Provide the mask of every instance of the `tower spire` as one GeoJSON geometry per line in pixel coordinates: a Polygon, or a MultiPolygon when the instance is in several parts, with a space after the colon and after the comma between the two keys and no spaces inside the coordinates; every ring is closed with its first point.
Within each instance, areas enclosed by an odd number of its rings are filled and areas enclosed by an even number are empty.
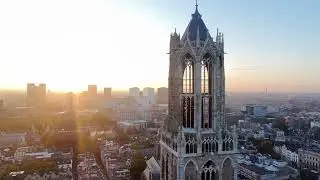
{"type": "Polygon", "coordinates": [[[196,9],[194,15],[193,13],[194,17],[198,18],[201,17],[201,16],[198,10],[198,0],[196,0],[196,6],[195,4],[196,9]]]}

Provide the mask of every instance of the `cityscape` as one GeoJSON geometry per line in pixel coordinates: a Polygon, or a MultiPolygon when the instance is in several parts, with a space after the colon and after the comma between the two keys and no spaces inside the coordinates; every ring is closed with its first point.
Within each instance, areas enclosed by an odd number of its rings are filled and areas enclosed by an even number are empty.
{"type": "MultiPolygon", "coordinates": [[[[161,66],[166,66],[167,70],[161,74],[167,80],[160,84],[149,72],[158,73],[162,68],[152,63],[139,64],[144,72],[130,73],[128,69],[135,69],[135,65],[119,61],[115,67],[111,67],[111,63],[94,64],[118,73],[103,78],[112,79],[110,85],[96,81],[88,82],[90,74],[101,73],[100,68],[92,69],[88,67],[82,76],[73,77],[73,69],[79,68],[83,62],[73,63],[67,71],[66,79],[73,78],[69,85],[64,87],[64,78],[59,75],[59,68],[55,69],[48,61],[47,70],[37,72],[46,77],[54,68],[57,81],[61,80],[60,90],[56,90],[58,84],[48,78],[29,78],[23,81],[23,87],[5,85],[10,78],[4,77],[0,79],[0,180],[7,180],[270,180],[320,180],[320,94],[316,80],[313,87],[306,85],[305,91],[296,79],[298,90],[288,85],[286,92],[281,85],[260,85],[254,86],[254,77],[233,80],[235,84],[228,84],[232,73],[228,57],[233,56],[227,41],[230,32],[237,31],[237,28],[224,32],[225,23],[219,23],[219,29],[212,27],[206,18],[211,9],[204,5],[209,2],[196,0],[188,3],[190,11],[182,8],[177,10],[191,15],[180,34],[176,27],[167,33],[167,52],[161,66]],[[153,81],[152,86],[135,79],[140,75],[153,81]],[[118,88],[122,81],[125,88],[118,88]],[[246,91],[242,90],[249,81],[246,91]],[[238,82],[240,91],[236,91],[238,82]]],[[[120,56],[130,57],[131,51],[123,51],[120,56]]],[[[246,68],[241,67],[238,73],[249,74],[246,68]]],[[[279,83],[283,74],[273,80],[279,83]]],[[[33,63],[25,68],[38,66],[33,63]]],[[[121,28],[116,23],[112,28],[121,28]]],[[[149,51],[145,44],[145,49],[140,51],[149,51]]],[[[61,75],[65,70],[61,66],[61,75]]],[[[173,22],[168,20],[168,26],[173,22]]],[[[24,75],[19,73],[22,80],[24,75]]],[[[101,0],[102,5],[107,2],[101,0]]],[[[277,75],[278,69],[273,71],[277,75]]]]}

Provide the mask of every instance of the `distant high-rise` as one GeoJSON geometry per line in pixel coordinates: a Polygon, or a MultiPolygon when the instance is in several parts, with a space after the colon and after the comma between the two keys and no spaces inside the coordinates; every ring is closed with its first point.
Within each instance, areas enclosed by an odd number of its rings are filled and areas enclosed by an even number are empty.
{"type": "Polygon", "coordinates": [[[129,89],[129,96],[134,97],[139,97],[140,95],[140,89],[137,87],[133,87],[129,89]]]}
{"type": "Polygon", "coordinates": [[[142,93],[143,95],[143,99],[144,97],[145,104],[155,104],[155,93],[154,88],[147,87],[143,89],[143,93],[142,93]]]}
{"type": "Polygon", "coordinates": [[[104,96],[106,99],[110,99],[112,94],[112,88],[104,88],[104,96]]]}
{"type": "Polygon", "coordinates": [[[70,92],[69,91],[66,95],[66,99],[65,104],[66,110],[69,111],[74,109],[74,93],[70,92]]]}
{"type": "Polygon", "coordinates": [[[90,100],[88,96],[88,92],[87,91],[83,91],[79,94],[78,99],[78,106],[82,109],[88,108],[90,103],[89,104],[90,100]]]}
{"type": "Polygon", "coordinates": [[[97,85],[88,85],[88,95],[91,96],[96,96],[97,94],[97,85]]]}
{"type": "Polygon", "coordinates": [[[46,84],[40,84],[37,86],[33,83],[28,83],[27,86],[27,105],[29,106],[33,106],[44,105],[46,101],[46,84]]]}
{"type": "Polygon", "coordinates": [[[99,99],[97,88],[97,85],[88,85],[87,97],[86,98],[88,101],[87,108],[97,108],[99,105],[99,103],[101,99],[99,99]]]}
{"type": "Polygon", "coordinates": [[[157,89],[157,103],[160,104],[168,104],[168,88],[164,87],[161,87],[157,89]]]}
{"type": "Polygon", "coordinates": [[[69,120],[74,120],[75,118],[75,113],[76,115],[74,106],[75,105],[74,100],[74,95],[75,97],[74,93],[70,92],[69,91],[66,95],[65,105],[66,111],[65,109],[66,113],[66,118],[69,120]]]}
{"type": "Polygon", "coordinates": [[[0,99],[0,111],[5,109],[6,107],[5,100],[4,99],[0,99]]]}

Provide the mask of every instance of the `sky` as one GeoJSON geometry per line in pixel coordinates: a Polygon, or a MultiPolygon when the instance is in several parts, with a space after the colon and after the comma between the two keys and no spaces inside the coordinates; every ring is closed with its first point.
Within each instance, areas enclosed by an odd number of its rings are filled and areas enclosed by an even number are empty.
{"type": "MultiPolygon", "coordinates": [[[[195,9],[195,0],[45,0],[0,0],[0,89],[25,89],[28,82],[41,83],[46,83],[49,90],[56,91],[78,91],[85,90],[88,84],[97,84],[98,88],[109,87],[115,89],[124,90],[136,86],[141,88],[149,86],[156,87],[167,86],[169,58],[168,54],[170,33],[176,28],[182,35],[195,9]]],[[[225,41],[225,50],[226,86],[227,91],[238,92],[263,92],[266,88],[271,92],[319,92],[320,62],[320,1],[316,0],[243,0],[239,1],[231,0],[199,0],[199,11],[212,36],[215,36],[217,28],[224,33],[225,41]]]]}

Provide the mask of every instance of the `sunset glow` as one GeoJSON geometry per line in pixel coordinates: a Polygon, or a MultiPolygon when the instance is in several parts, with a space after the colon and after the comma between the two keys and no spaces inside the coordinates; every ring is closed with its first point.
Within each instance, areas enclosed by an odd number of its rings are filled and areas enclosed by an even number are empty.
{"type": "MultiPolygon", "coordinates": [[[[166,14],[165,2],[138,1],[134,3],[130,1],[78,0],[58,0],[54,1],[40,0],[12,0],[0,2],[0,57],[1,61],[0,84],[1,89],[25,89],[26,82],[46,83],[49,90],[68,91],[80,91],[86,88],[87,84],[96,84],[100,87],[111,87],[124,90],[134,86],[143,87],[150,86],[154,87],[167,86],[168,70],[168,53],[169,36],[176,26],[178,32],[183,33],[193,7],[191,1],[185,4],[186,10],[177,12],[171,11],[166,14]],[[177,17],[169,20],[168,17],[177,17]]],[[[268,20],[272,14],[265,15],[261,14],[260,20],[270,24],[268,27],[260,27],[260,22],[253,17],[241,16],[251,22],[243,21],[240,26],[236,16],[243,13],[234,5],[232,10],[227,2],[219,1],[215,4],[208,1],[204,1],[199,3],[201,11],[211,29],[216,29],[217,25],[226,35],[226,75],[227,91],[262,91],[266,88],[276,91],[320,91],[320,84],[315,82],[319,75],[315,67],[319,67],[319,52],[310,50],[319,46],[319,41],[315,42],[307,35],[303,39],[295,35],[307,31],[313,34],[319,26],[316,21],[312,26],[307,22],[303,22],[300,27],[295,27],[295,32],[284,32],[282,28],[290,26],[291,21],[296,10],[295,6],[280,15],[281,27],[273,20],[268,20]],[[272,40],[277,38],[278,43],[274,45],[272,40]],[[306,48],[302,44],[308,44],[313,46],[306,48]],[[291,41],[293,36],[298,41],[291,41]],[[265,31],[254,31],[261,28],[265,31]],[[213,7],[215,11],[205,7],[213,7]],[[237,25],[238,29],[233,29],[237,25]],[[311,57],[310,52],[314,53],[311,57]]],[[[253,9],[249,11],[259,11],[259,8],[269,8],[269,4],[256,3],[257,10],[253,9]]],[[[178,1],[171,5],[169,10],[180,9],[178,1]]],[[[309,13],[299,18],[306,18],[316,11],[311,8],[309,13]]],[[[319,35],[314,33],[313,39],[319,39],[319,35]]],[[[280,11],[277,7],[274,11],[280,11]]],[[[215,36],[214,30],[211,34],[215,36]]]]}

